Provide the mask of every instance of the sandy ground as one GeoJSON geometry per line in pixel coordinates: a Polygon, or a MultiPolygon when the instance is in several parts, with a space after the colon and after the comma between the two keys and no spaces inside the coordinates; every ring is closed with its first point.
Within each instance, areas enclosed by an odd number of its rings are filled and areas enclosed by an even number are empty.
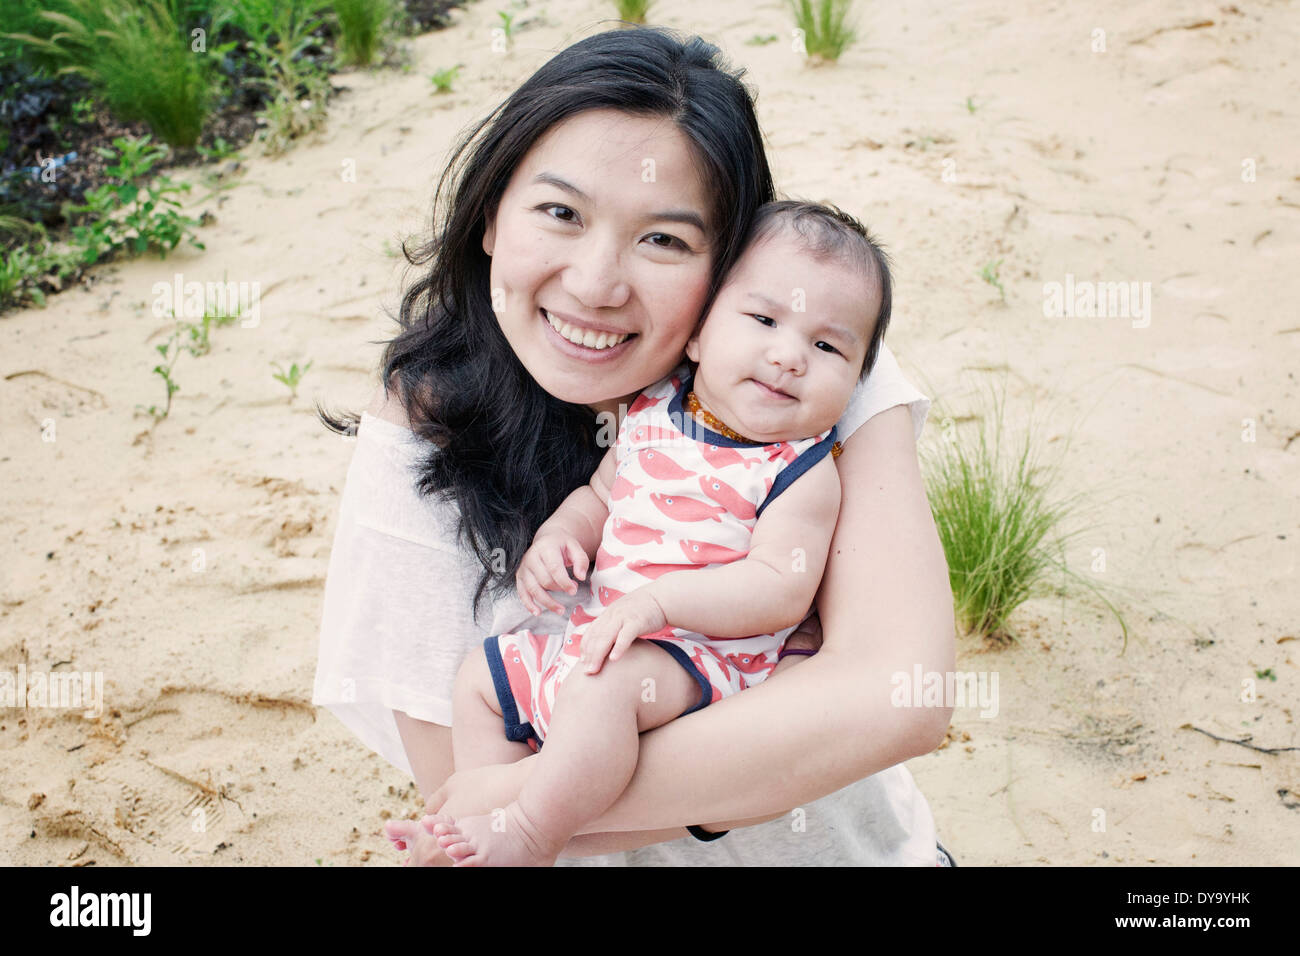
{"type": "MultiPolygon", "coordinates": [[[[999,674],[998,716],[958,710],[947,746],[909,764],[932,806],[942,839],[964,864],[1271,864],[1300,862],[1300,761],[1213,739],[1191,727],[1265,748],[1296,748],[1300,453],[1300,322],[1294,266],[1300,254],[1300,71],[1295,13],[1288,3],[919,3],[874,5],[861,39],[834,68],[807,69],[783,41],[746,46],[754,33],[789,35],[781,3],[660,1],[655,21],[708,35],[751,73],[779,187],[789,194],[834,201],[861,216],[889,243],[898,265],[893,350],[960,422],[982,384],[1006,380],[1013,421],[1033,402],[1052,409],[1051,437],[1074,433],[1063,461],[1067,491],[1092,491],[1100,524],[1070,548],[1073,566],[1118,589],[1133,632],[1125,652],[1114,620],[1086,606],[1044,599],[1015,617],[1023,640],[1007,647],[960,641],[959,668],[999,674]],[[1082,280],[1151,283],[1150,323],[1124,317],[1043,317],[1044,283],[1082,280]],[[998,259],[1007,301],[977,273],[998,259]]],[[[198,250],[101,269],[94,285],[0,319],[4,557],[0,565],[0,670],[102,671],[106,706],[98,722],[61,709],[0,710],[0,863],[69,865],[147,863],[394,865],[380,822],[419,807],[414,785],[310,703],[323,581],[351,445],[318,425],[310,401],[363,406],[401,273],[389,249],[424,224],[433,183],[453,138],[553,53],[609,15],[605,3],[554,1],[523,10],[514,53],[490,52],[495,7],[475,3],[450,30],[416,39],[414,72],[346,75],[326,133],[281,159],[248,158],[238,186],[203,204],[217,216],[198,250]],[[158,428],[132,412],[163,395],[151,369],[168,325],[150,312],[154,282],[187,279],[261,282],[261,323],[215,330],[211,355],[178,362],[175,407],[158,428]],[[295,401],[271,375],[270,362],[315,360],[295,401]],[[434,98],[426,75],[456,61],[466,64],[455,94],[434,98]]]]}

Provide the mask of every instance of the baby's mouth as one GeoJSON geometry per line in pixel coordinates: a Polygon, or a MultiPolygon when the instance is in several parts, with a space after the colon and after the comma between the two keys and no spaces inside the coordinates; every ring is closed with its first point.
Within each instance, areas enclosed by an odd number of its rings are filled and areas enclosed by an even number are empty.
{"type": "Polygon", "coordinates": [[[633,337],[636,333],[622,333],[600,332],[588,329],[584,329],[553,317],[545,309],[539,308],[540,314],[558,334],[574,344],[599,351],[615,347],[633,337]]]}

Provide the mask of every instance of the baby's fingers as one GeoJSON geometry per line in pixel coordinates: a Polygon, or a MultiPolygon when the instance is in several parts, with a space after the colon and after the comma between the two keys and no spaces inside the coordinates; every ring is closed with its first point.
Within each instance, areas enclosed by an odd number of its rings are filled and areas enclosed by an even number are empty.
{"type": "Polygon", "coordinates": [[[550,584],[557,589],[566,591],[571,594],[576,593],[577,588],[564,565],[563,558],[563,548],[542,554],[542,559],[546,569],[550,574],[552,579],[550,584]]]}
{"type": "Polygon", "coordinates": [[[585,666],[586,673],[595,674],[599,672],[609,652],[613,638],[602,629],[595,632],[589,631],[582,639],[581,661],[585,666]]]}
{"type": "Polygon", "coordinates": [[[566,547],[566,551],[569,562],[573,567],[575,576],[580,580],[585,580],[589,569],[589,558],[576,538],[569,538],[566,547]]]}
{"type": "Polygon", "coordinates": [[[639,636],[637,627],[630,623],[625,623],[620,630],[609,654],[609,660],[613,662],[618,660],[626,650],[639,636]]]}
{"type": "Polygon", "coordinates": [[[553,598],[531,570],[520,570],[518,578],[521,590],[521,599],[530,612],[539,615],[541,605],[559,613],[563,614],[563,607],[553,598]]]}

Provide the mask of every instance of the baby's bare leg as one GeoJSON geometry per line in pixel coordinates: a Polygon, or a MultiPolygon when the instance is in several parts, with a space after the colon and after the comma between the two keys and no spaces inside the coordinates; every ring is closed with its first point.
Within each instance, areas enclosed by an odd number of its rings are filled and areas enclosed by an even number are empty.
{"type": "Polygon", "coordinates": [[[511,763],[531,755],[533,751],[525,742],[507,740],[500,706],[484,650],[480,647],[467,656],[458,673],[453,699],[453,749],[455,770],[459,771],[492,764],[511,763]]]}
{"type": "Polygon", "coordinates": [[[617,663],[607,661],[599,674],[591,675],[575,667],[565,680],[556,697],[553,717],[538,763],[516,801],[490,816],[466,817],[452,826],[438,826],[439,844],[459,865],[552,865],[565,844],[580,827],[612,805],[634,773],[638,754],[638,734],[675,718],[699,700],[700,686],[664,649],[648,641],[636,640],[617,663]]]}

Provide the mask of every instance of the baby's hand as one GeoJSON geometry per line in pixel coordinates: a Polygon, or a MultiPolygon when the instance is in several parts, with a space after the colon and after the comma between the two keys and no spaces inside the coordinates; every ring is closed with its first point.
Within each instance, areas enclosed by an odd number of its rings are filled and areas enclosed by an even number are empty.
{"type": "Polygon", "coordinates": [[[607,656],[611,662],[617,660],[631,643],[642,635],[652,634],[665,628],[667,624],[664,613],[657,601],[643,588],[625,595],[606,608],[588,627],[582,638],[580,659],[589,675],[599,672],[607,656]]]}
{"type": "Polygon", "coordinates": [[[566,571],[566,565],[572,565],[579,580],[585,580],[589,564],[587,555],[575,537],[561,533],[551,533],[537,538],[525,553],[516,574],[517,589],[521,601],[532,614],[541,614],[539,604],[560,614],[564,614],[564,607],[549,594],[549,590],[563,590],[570,594],[576,594],[577,586],[566,571]]]}

